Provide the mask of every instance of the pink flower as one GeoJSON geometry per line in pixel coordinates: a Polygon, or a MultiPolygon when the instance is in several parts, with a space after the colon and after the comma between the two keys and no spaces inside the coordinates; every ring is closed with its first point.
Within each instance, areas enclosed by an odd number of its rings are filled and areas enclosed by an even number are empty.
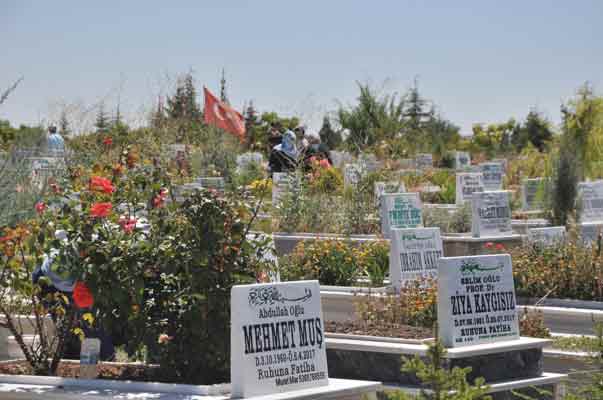
{"type": "Polygon", "coordinates": [[[164,204],[165,199],[168,193],[167,189],[164,188],[160,190],[160,191],[153,199],[153,207],[155,208],[159,208],[163,206],[164,204]]]}
{"type": "Polygon", "coordinates": [[[122,228],[124,232],[128,234],[132,233],[132,232],[136,226],[137,219],[135,218],[129,217],[131,218],[126,218],[125,216],[121,216],[118,222],[119,224],[122,228]]]}
{"type": "Polygon", "coordinates": [[[323,168],[330,168],[331,166],[328,160],[326,159],[322,159],[321,161],[320,159],[319,165],[323,168]]]}
{"type": "Polygon", "coordinates": [[[497,251],[502,251],[506,249],[504,245],[501,243],[497,243],[495,247],[497,251]]]}
{"type": "Polygon", "coordinates": [[[106,146],[111,146],[113,142],[111,137],[105,137],[103,140],[103,144],[106,146]]]}
{"type": "Polygon", "coordinates": [[[39,202],[35,204],[35,209],[38,214],[42,214],[46,209],[47,207],[45,203],[43,202],[39,202]]]}
{"type": "Polygon", "coordinates": [[[489,242],[485,243],[484,247],[488,249],[490,249],[494,247],[494,243],[492,242],[489,242]]]}

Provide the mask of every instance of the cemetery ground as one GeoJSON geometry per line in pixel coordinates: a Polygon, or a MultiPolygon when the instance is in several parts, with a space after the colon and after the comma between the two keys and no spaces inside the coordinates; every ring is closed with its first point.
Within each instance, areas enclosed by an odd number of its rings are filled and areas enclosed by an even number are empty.
{"type": "MultiPolygon", "coordinates": [[[[486,134],[450,140],[437,147],[426,136],[423,143],[392,137],[359,148],[359,142],[335,143],[328,159],[309,158],[288,171],[271,173],[266,169],[268,122],[251,123],[245,142],[193,119],[167,117],[142,130],[119,126],[69,139],[63,154],[51,154],[60,163],[40,163],[47,153],[21,159],[17,142],[5,155],[4,187],[19,187],[19,200],[2,207],[0,305],[0,398],[24,398],[303,399],[418,398],[517,398],[600,398],[600,363],[603,352],[603,240],[603,184],[595,140],[577,140],[571,119],[563,132],[539,147],[527,144],[509,149],[486,134]]],[[[570,102],[568,112],[577,119],[585,109],[570,102]]],[[[291,129],[298,121],[280,121],[291,129]]],[[[574,102],[597,100],[579,97],[574,102]]]]}

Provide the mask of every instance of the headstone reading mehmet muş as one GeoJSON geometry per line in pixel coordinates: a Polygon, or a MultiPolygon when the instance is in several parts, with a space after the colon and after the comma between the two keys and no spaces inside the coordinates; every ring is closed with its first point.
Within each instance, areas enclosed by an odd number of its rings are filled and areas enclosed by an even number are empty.
{"type": "Polygon", "coordinates": [[[507,253],[499,255],[491,255],[456,257],[443,257],[439,259],[438,270],[438,304],[437,308],[439,337],[445,347],[457,347],[519,339],[519,330],[511,258],[507,253]]]}
{"type": "Polygon", "coordinates": [[[246,397],[285,392],[311,387],[328,385],[328,375],[323,317],[321,308],[320,289],[318,281],[293,282],[234,286],[232,290],[231,307],[231,380],[233,397],[246,397]]]}

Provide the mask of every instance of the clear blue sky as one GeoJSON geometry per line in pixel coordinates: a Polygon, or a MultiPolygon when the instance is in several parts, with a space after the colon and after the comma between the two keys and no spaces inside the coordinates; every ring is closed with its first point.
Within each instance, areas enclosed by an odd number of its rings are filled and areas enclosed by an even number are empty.
{"type": "Polygon", "coordinates": [[[314,128],[325,111],[336,109],[338,102],[349,103],[357,96],[356,80],[369,80],[379,86],[387,79],[387,89],[404,92],[418,75],[421,93],[435,102],[443,115],[469,132],[473,122],[500,122],[511,117],[522,119],[533,106],[558,123],[560,103],[570,98],[580,84],[589,80],[600,93],[603,83],[603,0],[545,0],[338,1],[334,0],[272,1],[57,1],[0,0],[0,90],[22,75],[26,78],[0,110],[0,118],[29,123],[55,119],[57,101],[93,105],[103,98],[112,109],[120,92],[122,108],[130,119],[141,118],[143,106],[150,107],[159,93],[166,90],[166,78],[192,69],[200,88],[204,84],[218,92],[221,67],[226,69],[230,102],[240,109],[244,101],[253,100],[260,111],[275,110],[285,113],[299,112],[314,128]]]}

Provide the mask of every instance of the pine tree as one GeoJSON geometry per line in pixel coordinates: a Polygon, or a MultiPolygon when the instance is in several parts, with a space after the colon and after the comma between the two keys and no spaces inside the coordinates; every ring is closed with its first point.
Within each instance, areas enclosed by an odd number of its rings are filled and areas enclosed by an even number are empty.
{"type": "Polygon", "coordinates": [[[200,120],[202,114],[196,99],[197,96],[193,78],[191,72],[179,79],[175,94],[167,99],[167,114],[170,119],[184,119],[190,121],[196,121],[200,120]]]}
{"type": "Polygon", "coordinates": [[[323,119],[323,123],[321,128],[319,132],[319,136],[322,143],[326,145],[330,149],[336,149],[342,142],[342,138],[340,133],[336,132],[332,129],[331,124],[329,119],[326,115],[323,119]]]}
{"type": "Polygon", "coordinates": [[[71,131],[70,124],[67,117],[65,110],[63,110],[60,115],[59,121],[58,126],[59,124],[59,130],[60,134],[64,137],[68,137],[70,136],[72,132],[71,131]]]}
{"type": "Polygon", "coordinates": [[[108,115],[105,110],[104,103],[100,103],[99,110],[97,114],[96,121],[94,126],[96,127],[97,131],[97,133],[103,133],[103,134],[108,132],[110,127],[110,120],[108,115]]]}
{"type": "Polygon", "coordinates": [[[435,114],[432,107],[429,111],[424,110],[428,106],[428,102],[419,93],[417,80],[415,80],[414,85],[408,92],[406,101],[408,105],[404,112],[404,116],[410,129],[416,131],[421,131],[423,127],[423,123],[435,114]]]}
{"type": "Polygon", "coordinates": [[[156,128],[160,128],[164,125],[166,117],[164,108],[163,103],[163,98],[159,95],[157,106],[157,108],[153,113],[151,117],[151,125],[156,128]]]}
{"type": "Polygon", "coordinates": [[[122,125],[123,125],[121,112],[120,111],[120,106],[118,103],[114,117],[111,124],[112,127],[118,127],[122,125]]]}

